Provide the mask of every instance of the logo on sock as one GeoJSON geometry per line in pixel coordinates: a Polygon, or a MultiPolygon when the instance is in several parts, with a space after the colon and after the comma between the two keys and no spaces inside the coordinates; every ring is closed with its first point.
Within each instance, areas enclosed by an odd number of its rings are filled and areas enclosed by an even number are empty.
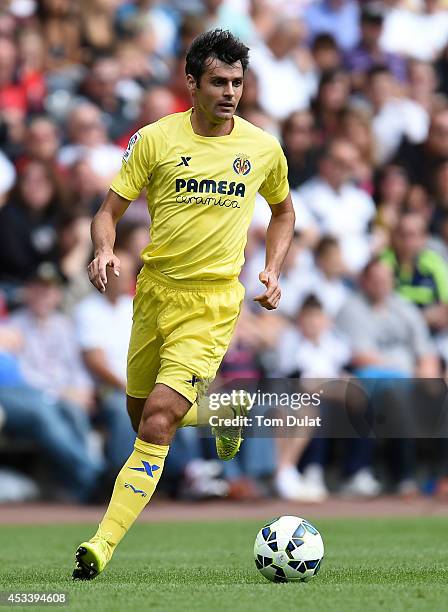
{"type": "Polygon", "coordinates": [[[153,479],[153,472],[160,469],[160,466],[154,464],[152,465],[146,461],[142,460],[143,467],[131,467],[130,469],[137,471],[144,472],[153,479]]]}
{"type": "Polygon", "coordinates": [[[132,489],[134,493],[140,493],[142,497],[146,497],[147,495],[148,494],[144,491],[143,490],[137,489],[130,483],[125,483],[125,488],[130,488],[132,489]]]}

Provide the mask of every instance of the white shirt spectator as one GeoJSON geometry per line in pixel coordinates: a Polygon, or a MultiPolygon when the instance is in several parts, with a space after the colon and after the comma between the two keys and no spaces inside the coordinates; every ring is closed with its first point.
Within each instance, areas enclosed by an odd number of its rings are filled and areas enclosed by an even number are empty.
{"type": "Polygon", "coordinates": [[[300,197],[313,216],[321,234],[331,235],[339,239],[345,264],[350,271],[359,272],[370,258],[370,238],[368,232],[368,226],[375,213],[375,208],[373,200],[366,192],[350,183],[345,183],[337,192],[325,181],[319,177],[315,177],[306,182],[298,191],[300,197]]]}
{"type": "Polygon", "coordinates": [[[345,366],[350,362],[351,350],[345,339],[332,329],[322,334],[317,343],[313,343],[302,335],[298,329],[288,328],[280,336],[277,348],[277,364],[279,376],[287,376],[298,370],[303,378],[315,378],[338,377],[345,366]]]}
{"type": "Polygon", "coordinates": [[[143,16],[143,22],[149,23],[151,33],[154,38],[155,47],[155,51],[163,57],[171,56],[175,50],[177,34],[177,26],[175,12],[168,6],[164,6],[161,2],[159,6],[153,6],[155,3],[149,3],[150,7],[143,16]]]}
{"type": "MultiPolygon", "coordinates": [[[[241,277],[246,289],[246,297],[250,299],[261,292],[264,286],[260,282],[258,278],[259,274],[265,267],[265,249],[264,247],[257,250],[252,256],[248,258],[243,268],[241,277]]],[[[301,276],[303,270],[308,269],[313,263],[312,256],[309,251],[301,251],[293,269],[286,274],[283,270],[281,278],[282,300],[286,294],[295,291],[294,281],[301,276]]],[[[295,225],[295,230],[300,232],[311,230],[317,234],[318,230],[317,226],[311,214],[305,206],[303,201],[298,195],[297,190],[292,190],[291,195],[296,218],[295,225]]],[[[263,197],[257,193],[253,216],[251,221],[250,230],[261,230],[264,235],[271,218],[271,210],[263,197]]]]}
{"type": "Polygon", "coordinates": [[[120,296],[114,305],[104,296],[97,293],[93,293],[78,304],[74,311],[75,323],[81,350],[102,349],[107,357],[109,367],[114,374],[124,380],[126,379],[126,367],[127,355],[132,323],[132,296],[120,296]]]}
{"type": "MultiPolygon", "coordinates": [[[[318,228],[312,215],[301,198],[297,190],[291,190],[291,196],[295,213],[295,231],[301,231],[312,230],[317,231],[318,228]]],[[[251,222],[251,229],[261,229],[266,230],[269,224],[271,217],[271,210],[265,199],[257,192],[254,210],[251,222]]]]}
{"type": "Polygon", "coordinates": [[[391,10],[386,16],[380,41],[380,45],[383,51],[394,53],[425,61],[434,61],[438,54],[448,42],[448,11],[439,11],[431,14],[425,13],[415,13],[405,8],[399,7],[391,10]]]}
{"type": "Polygon", "coordinates": [[[419,104],[412,100],[404,98],[395,98],[385,103],[379,112],[373,119],[372,124],[372,128],[375,140],[376,156],[378,163],[386,163],[396,152],[404,135],[411,142],[417,144],[423,142],[427,137],[429,126],[429,116],[425,109],[419,104]]]}
{"type": "Polygon", "coordinates": [[[337,314],[349,295],[350,291],[341,279],[330,279],[316,266],[312,266],[305,268],[303,267],[295,273],[281,279],[282,295],[277,311],[280,314],[290,317],[294,317],[306,298],[310,295],[314,295],[321,303],[325,312],[332,318],[337,314]]]}
{"type": "Polygon", "coordinates": [[[0,199],[9,192],[15,183],[16,175],[15,167],[4,154],[0,149],[0,199]]]}
{"type": "MultiPolygon", "coordinates": [[[[299,253],[293,267],[286,273],[283,269],[280,279],[280,283],[282,294],[279,307],[276,312],[289,316],[294,314],[295,294],[298,282],[308,271],[312,264],[312,255],[309,250],[304,250],[299,253]],[[285,307],[282,306],[285,300],[285,307]]],[[[243,269],[241,278],[246,288],[246,298],[250,300],[257,295],[264,292],[265,287],[259,280],[259,273],[265,268],[265,247],[258,249],[251,258],[249,258],[243,269]]]]}
{"type": "Polygon", "coordinates": [[[252,49],[250,55],[250,66],[257,76],[259,89],[259,101],[262,108],[267,114],[278,120],[284,120],[292,111],[307,109],[317,88],[316,74],[312,72],[303,73],[290,55],[277,59],[267,45],[261,45],[252,49]]]}
{"type": "Polygon", "coordinates": [[[68,167],[80,159],[86,159],[92,170],[97,176],[105,178],[111,177],[120,170],[123,153],[122,149],[115,145],[106,143],[90,148],[80,145],[66,145],[60,150],[59,157],[59,162],[64,166],[68,167]]]}

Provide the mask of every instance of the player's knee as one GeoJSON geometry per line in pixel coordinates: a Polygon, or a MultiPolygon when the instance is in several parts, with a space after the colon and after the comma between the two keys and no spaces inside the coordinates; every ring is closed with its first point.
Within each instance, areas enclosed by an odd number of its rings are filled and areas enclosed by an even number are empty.
{"type": "Polygon", "coordinates": [[[138,437],[145,441],[157,444],[169,444],[177,428],[177,424],[172,414],[161,411],[151,411],[153,412],[143,414],[138,429],[138,437]]]}
{"type": "Polygon", "coordinates": [[[157,432],[161,434],[169,434],[172,430],[176,428],[178,423],[182,417],[182,414],[177,414],[174,406],[162,396],[159,395],[154,397],[149,397],[145,405],[139,427],[139,429],[143,429],[147,431],[157,432]]]}

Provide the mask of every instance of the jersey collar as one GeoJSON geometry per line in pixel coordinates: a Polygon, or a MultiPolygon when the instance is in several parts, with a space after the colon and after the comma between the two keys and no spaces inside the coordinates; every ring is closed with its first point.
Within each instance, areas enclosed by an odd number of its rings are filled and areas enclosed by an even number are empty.
{"type": "Polygon", "coordinates": [[[239,130],[239,124],[238,117],[234,115],[234,123],[233,128],[230,134],[221,136],[204,136],[196,134],[193,129],[191,122],[191,115],[193,111],[193,107],[188,110],[184,112],[184,127],[189,136],[193,139],[202,142],[218,142],[227,141],[233,137],[236,136],[239,130]]]}

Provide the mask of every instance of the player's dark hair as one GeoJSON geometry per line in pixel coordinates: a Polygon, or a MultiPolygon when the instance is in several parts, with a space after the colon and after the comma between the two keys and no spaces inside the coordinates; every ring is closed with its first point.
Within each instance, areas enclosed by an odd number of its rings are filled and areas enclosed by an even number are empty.
{"type": "Polygon", "coordinates": [[[249,64],[249,49],[237,38],[228,30],[216,29],[201,34],[194,40],[189,49],[186,58],[185,73],[193,76],[199,87],[201,77],[205,71],[207,65],[210,60],[217,59],[227,64],[232,65],[241,60],[241,62],[244,74],[249,64]]]}

